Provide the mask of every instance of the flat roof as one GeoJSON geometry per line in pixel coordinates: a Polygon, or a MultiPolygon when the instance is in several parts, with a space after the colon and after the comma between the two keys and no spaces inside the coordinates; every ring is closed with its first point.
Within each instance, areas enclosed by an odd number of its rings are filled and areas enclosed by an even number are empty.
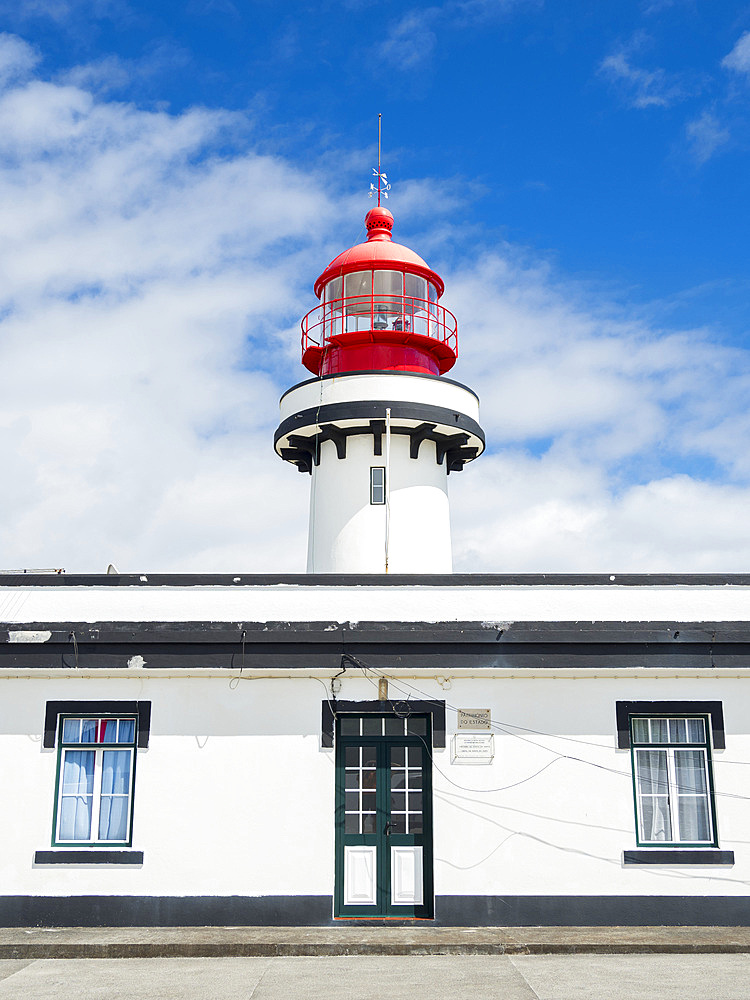
{"type": "Polygon", "coordinates": [[[275,586],[324,587],[443,587],[447,588],[468,587],[601,587],[750,586],[750,574],[681,574],[677,573],[655,574],[566,574],[562,573],[492,574],[261,574],[170,574],[158,573],[128,574],[4,573],[0,570],[0,588],[9,587],[264,587],[275,586]]]}

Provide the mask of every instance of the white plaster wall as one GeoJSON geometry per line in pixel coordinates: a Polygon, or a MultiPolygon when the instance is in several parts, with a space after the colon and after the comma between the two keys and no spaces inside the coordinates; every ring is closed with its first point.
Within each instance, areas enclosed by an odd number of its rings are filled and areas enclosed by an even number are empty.
{"type": "Polygon", "coordinates": [[[0,880],[3,895],[125,894],[130,895],[201,895],[330,894],[333,875],[333,811],[334,771],[332,753],[318,750],[322,690],[317,680],[239,682],[233,691],[228,678],[165,680],[0,680],[0,799],[4,803],[0,858],[0,880]],[[152,727],[149,749],[137,751],[133,849],[145,851],[143,868],[108,866],[32,866],[34,851],[50,848],[57,751],[41,748],[46,700],[151,699],[152,727]]]}
{"type": "Polygon", "coordinates": [[[235,586],[164,587],[150,585],[145,574],[141,586],[115,587],[77,586],[3,587],[0,580],[0,622],[193,621],[237,622],[242,621],[476,621],[492,623],[523,621],[750,621],[750,586],[618,586],[615,582],[608,586],[456,586],[447,582],[445,586],[323,586],[297,583],[263,586],[253,585],[251,577],[237,576],[235,586]]]}
{"type": "MultiPolygon", "coordinates": [[[[491,708],[495,735],[495,758],[490,766],[450,764],[450,750],[435,755],[435,894],[688,895],[747,895],[750,888],[750,853],[747,832],[750,827],[750,725],[750,687],[739,679],[599,679],[559,678],[454,680],[449,691],[417,681],[418,686],[460,708],[491,708]],[[734,867],[623,867],[622,851],[636,847],[630,750],[616,750],[615,702],[619,700],[721,700],[724,706],[727,748],[713,754],[719,847],[736,851],[734,867]]],[[[456,732],[456,710],[448,710],[448,732],[456,732]]]]}
{"type": "Polygon", "coordinates": [[[356,375],[341,375],[334,378],[326,378],[302,384],[289,390],[280,400],[280,415],[281,421],[302,410],[333,403],[369,400],[399,401],[421,403],[455,409],[477,421],[479,420],[479,400],[475,394],[462,386],[443,379],[431,379],[404,372],[400,373],[376,373],[356,375]]]}
{"type": "MultiPolygon", "coordinates": [[[[316,573],[385,573],[386,537],[386,506],[370,504],[370,469],[374,466],[386,466],[386,455],[374,455],[374,438],[370,435],[348,437],[346,459],[338,459],[333,441],[322,443],[320,464],[312,469],[307,570],[316,573]]],[[[437,465],[434,442],[423,442],[417,460],[409,457],[409,437],[392,434],[390,454],[390,522],[388,552],[388,570],[395,573],[450,573],[452,566],[446,464],[437,465]]]]}
{"type": "MultiPolygon", "coordinates": [[[[318,748],[322,685],[314,679],[241,681],[233,691],[227,678],[0,680],[0,795],[4,804],[0,866],[3,894],[252,895],[332,894],[334,755],[318,748]],[[56,754],[40,747],[46,700],[75,699],[151,699],[153,707],[151,747],[138,753],[133,848],[145,851],[143,868],[32,867],[33,851],[50,847],[56,754]]],[[[448,705],[448,738],[455,730],[455,708],[490,708],[495,729],[496,758],[490,766],[451,765],[449,749],[434,752],[435,889],[438,895],[568,894],[747,895],[750,884],[750,787],[750,689],[743,680],[679,678],[587,679],[562,678],[430,679],[391,681],[391,697],[443,697],[448,705]],[[629,752],[615,749],[615,704],[617,700],[722,700],[725,714],[727,749],[713,753],[720,846],[737,852],[733,868],[623,868],[622,851],[636,846],[629,752]]],[[[370,680],[344,677],[340,697],[355,700],[375,697],[370,680]]]]}

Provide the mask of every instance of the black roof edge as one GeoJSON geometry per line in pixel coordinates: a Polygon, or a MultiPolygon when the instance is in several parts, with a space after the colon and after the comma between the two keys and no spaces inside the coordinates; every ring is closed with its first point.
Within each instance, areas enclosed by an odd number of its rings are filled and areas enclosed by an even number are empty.
{"type": "Polygon", "coordinates": [[[623,586],[627,587],[688,586],[750,586],[750,574],[566,574],[562,573],[492,574],[304,574],[229,574],[191,573],[95,574],[4,574],[0,571],[0,587],[63,587],[67,586],[116,587],[235,587],[239,586],[342,587],[504,587],[623,586]]]}

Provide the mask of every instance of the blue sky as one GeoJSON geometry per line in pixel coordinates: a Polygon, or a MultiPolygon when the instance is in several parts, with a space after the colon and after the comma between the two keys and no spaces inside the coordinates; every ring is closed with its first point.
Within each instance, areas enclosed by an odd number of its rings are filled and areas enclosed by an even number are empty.
{"type": "Polygon", "coordinates": [[[302,570],[307,482],[274,459],[270,444],[279,392],[305,375],[298,362],[296,322],[314,303],[310,285],[334,253],[362,237],[379,111],[383,114],[384,164],[391,182],[397,237],[420,252],[446,278],[445,302],[459,317],[462,355],[454,375],[480,389],[490,454],[451,481],[457,568],[484,570],[737,570],[750,568],[748,415],[750,60],[750,5],[653,0],[629,3],[456,0],[418,5],[346,0],[318,4],[96,0],[0,0],[0,208],[7,246],[0,253],[0,447],[14,483],[1,503],[0,563],[94,570],[113,560],[122,570],[302,570]]]}

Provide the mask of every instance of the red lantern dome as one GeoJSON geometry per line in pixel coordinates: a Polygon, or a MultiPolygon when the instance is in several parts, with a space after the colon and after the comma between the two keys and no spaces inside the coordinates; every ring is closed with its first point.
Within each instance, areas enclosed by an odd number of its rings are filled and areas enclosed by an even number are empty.
{"type": "Polygon", "coordinates": [[[441,375],[452,368],[457,358],[457,324],[454,316],[438,304],[445,287],[442,280],[413,250],[392,241],[393,216],[386,208],[376,207],[366,214],[367,240],[339,254],[328,266],[315,283],[315,292],[321,303],[302,320],[302,363],[315,374],[324,375],[355,371],[406,371],[441,375]]]}

